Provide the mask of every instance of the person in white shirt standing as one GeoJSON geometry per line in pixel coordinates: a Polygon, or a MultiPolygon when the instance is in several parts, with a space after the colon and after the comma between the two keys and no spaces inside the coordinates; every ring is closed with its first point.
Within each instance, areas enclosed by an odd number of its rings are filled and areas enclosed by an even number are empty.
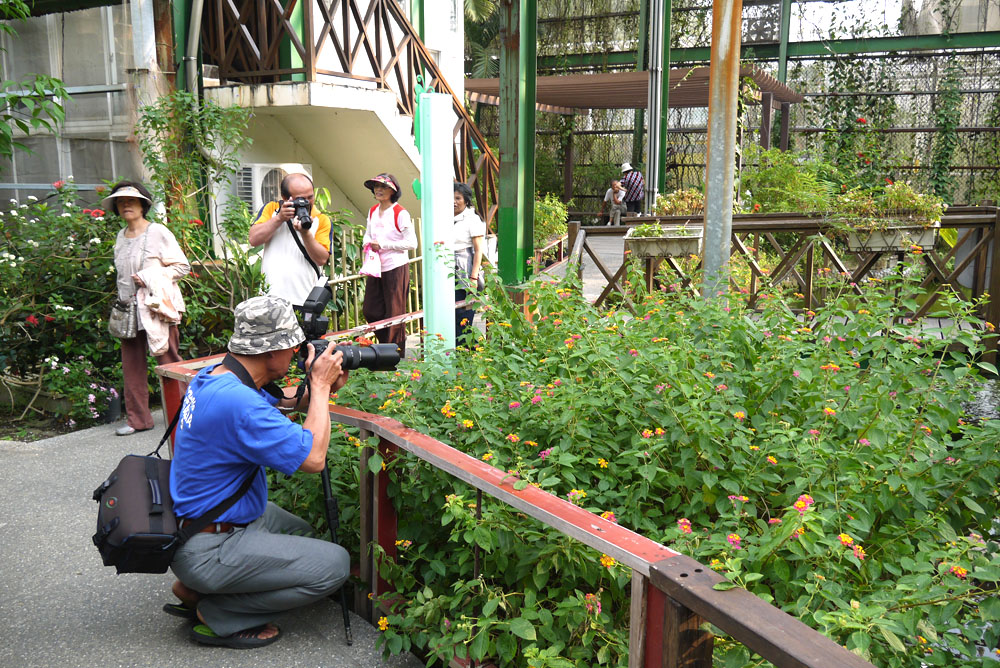
{"type": "Polygon", "coordinates": [[[621,216],[626,212],[627,208],[624,199],[625,191],[618,179],[611,182],[611,186],[606,192],[604,199],[605,206],[609,216],[609,223],[616,226],[620,225],[621,216]]]}
{"type": "MultiPolygon", "coordinates": [[[[478,292],[482,286],[481,267],[485,245],[486,225],[472,207],[473,192],[465,183],[454,183],[454,206],[453,247],[455,262],[455,294],[456,302],[465,301],[471,292],[478,292]]],[[[467,306],[462,308],[456,308],[456,339],[459,340],[470,332],[475,314],[474,309],[467,306]]]]}
{"type": "Polygon", "coordinates": [[[287,175],[280,184],[281,202],[271,202],[264,207],[249,232],[249,244],[253,247],[264,245],[261,267],[269,285],[268,294],[279,296],[298,306],[303,304],[312,288],[320,281],[326,281],[320,268],[329,262],[331,221],[314,207],[314,187],[311,179],[305,174],[296,173],[287,175]],[[310,212],[309,224],[297,217],[294,203],[297,198],[306,199],[310,212]]]}
{"type": "MultiPolygon", "coordinates": [[[[378,253],[382,271],[379,277],[367,276],[362,311],[366,322],[370,323],[394,317],[406,313],[406,300],[410,282],[409,267],[409,251],[417,247],[416,235],[410,214],[398,202],[401,195],[397,179],[389,173],[382,173],[364,182],[365,187],[372,191],[376,202],[369,211],[363,243],[378,253]]],[[[395,324],[375,331],[376,338],[381,343],[396,343],[401,358],[405,355],[405,324],[395,324]]]]}

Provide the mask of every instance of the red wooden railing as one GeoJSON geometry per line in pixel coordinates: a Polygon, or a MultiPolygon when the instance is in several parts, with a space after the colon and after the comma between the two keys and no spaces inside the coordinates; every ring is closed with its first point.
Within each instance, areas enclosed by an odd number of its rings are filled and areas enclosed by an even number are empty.
{"type": "Polygon", "coordinates": [[[451,95],[456,119],[454,130],[454,170],[456,180],[468,184],[476,196],[476,208],[491,228],[497,210],[499,163],[463,104],[445,80],[434,59],[394,0],[215,0],[206,4],[202,36],[203,63],[218,67],[219,80],[226,83],[266,84],[287,81],[332,81],[348,79],[394,92],[400,114],[414,116],[417,102],[416,88],[418,76],[425,90],[451,95]]]}
{"type": "MultiPolygon", "coordinates": [[[[531,486],[515,490],[516,479],[503,471],[390,419],[338,406],[329,407],[332,421],[360,429],[362,441],[376,435],[380,457],[387,461],[407,453],[531,517],[615,559],[632,569],[629,668],[712,668],[713,635],[702,626],[706,620],[779,668],[871,668],[871,664],[784,612],[741,588],[717,592],[713,586],[724,579],[709,567],[549,493],[531,486]]],[[[397,512],[390,497],[387,472],[371,473],[366,461],[371,449],[363,448],[359,464],[361,510],[362,580],[369,584],[375,597],[393,590],[378,576],[374,543],[391,559],[396,557],[397,512]]],[[[158,367],[167,419],[171,418],[178,410],[187,384],[200,367],[221,361],[222,355],[158,367]]],[[[381,613],[361,590],[355,600],[356,611],[373,621],[381,613]]]]}

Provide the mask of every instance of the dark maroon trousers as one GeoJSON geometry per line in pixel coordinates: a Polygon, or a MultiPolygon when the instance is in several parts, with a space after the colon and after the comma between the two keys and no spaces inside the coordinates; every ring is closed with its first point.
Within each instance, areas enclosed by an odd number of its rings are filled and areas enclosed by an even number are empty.
{"type": "MultiPolygon", "coordinates": [[[[367,277],[362,311],[366,322],[370,323],[400,315],[406,314],[406,300],[410,282],[409,263],[382,273],[381,278],[367,277]]],[[[394,343],[398,346],[400,357],[404,357],[406,340],[405,323],[376,330],[375,334],[379,343],[394,343]]]]}
{"type": "MultiPolygon", "coordinates": [[[[153,418],[149,408],[148,375],[147,357],[148,347],[145,330],[139,330],[136,337],[129,339],[121,339],[121,347],[124,384],[124,394],[128,425],[137,430],[151,429],[154,425],[153,418]]],[[[177,326],[170,326],[168,348],[163,354],[154,357],[159,365],[181,361],[179,353],[179,334],[177,326]]]]}

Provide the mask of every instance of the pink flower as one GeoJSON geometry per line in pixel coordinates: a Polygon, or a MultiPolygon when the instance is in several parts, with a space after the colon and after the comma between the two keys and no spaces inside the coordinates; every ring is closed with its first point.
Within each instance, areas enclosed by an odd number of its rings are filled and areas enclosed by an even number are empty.
{"type": "Polygon", "coordinates": [[[741,537],[737,534],[731,533],[727,535],[727,541],[736,549],[741,549],[741,537]]]}
{"type": "Polygon", "coordinates": [[[863,446],[870,446],[870,441],[866,438],[860,438],[858,441],[859,444],[863,446]]]}
{"type": "Polygon", "coordinates": [[[516,401],[509,403],[509,408],[512,409],[516,409],[520,407],[521,407],[521,403],[517,401],[516,401]]]}
{"type": "Polygon", "coordinates": [[[540,459],[545,459],[551,454],[552,450],[551,448],[540,451],[538,455],[540,459]]]}
{"type": "Polygon", "coordinates": [[[553,381],[553,385],[558,386],[560,386],[562,383],[561,379],[557,379],[553,381]]]}
{"type": "Polygon", "coordinates": [[[771,518],[767,521],[769,525],[774,525],[779,524],[783,521],[779,518],[771,518]]]}
{"type": "Polygon", "coordinates": [[[58,190],[62,188],[66,185],[64,180],[57,180],[51,185],[54,189],[58,190]]]}
{"type": "Polygon", "coordinates": [[[34,314],[28,315],[25,319],[26,323],[32,326],[38,326],[39,322],[38,318],[34,314]]]}
{"type": "Polygon", "coordinates": [[[727,385],[723,384],[719,384],[715,388],[717,392],[721,392],[726,390],[727,389],[728,389],[727,385]]]}
{"type": "Polygon", "coordinates": [[[682,533],[687,534],[692,533],[691,524],[690,520],[686,518],[682,518],[677,520],[677,524],[682,533]]]}
{"type": "Polygon", "coordinates": [[[541,402],[542,401],[542,397],[540,395],[536,395],[532,397],[531,402],[533,404],[537,404],[541,402]]]}
{"type": "Polygon", "coordinates": [[[811,436],[816,437],[820,436],[820,431],[816,429],[812,429],[808,430],[808,432],[811,436]]]}
{"type": "Polygon", "coordinates": [[[800,377],[800,372],[797,370],[793,370],[793,376],[797,378],[800,377]]]}
{"type": "Polygon", "coordinates": [[[639,355],[638,351],[634,349],[631,349],[628,351],[631,356],[636,357],[639,355]]]}

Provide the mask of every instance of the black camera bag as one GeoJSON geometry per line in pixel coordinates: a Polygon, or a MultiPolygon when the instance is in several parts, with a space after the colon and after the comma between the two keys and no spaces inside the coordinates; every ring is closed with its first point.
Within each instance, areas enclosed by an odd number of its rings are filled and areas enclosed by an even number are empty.
{"type": "Polygon", "coordinates": [[[253,471],[236,492],[183,529],[179,529],[170,494],[170,460],[162,459],[158,452],[173,430],[182,411],[178,410],[156,449],[147,456],[128,455],[121,460],[115,470],[93,493],[93,499],[98,502],[97,532],[93,535],[93,542],[100,552],[105,566],[115,566],[117,573],[165,573],[179,547],[214,521],[248,491],[257,473],[253,471]]]}

